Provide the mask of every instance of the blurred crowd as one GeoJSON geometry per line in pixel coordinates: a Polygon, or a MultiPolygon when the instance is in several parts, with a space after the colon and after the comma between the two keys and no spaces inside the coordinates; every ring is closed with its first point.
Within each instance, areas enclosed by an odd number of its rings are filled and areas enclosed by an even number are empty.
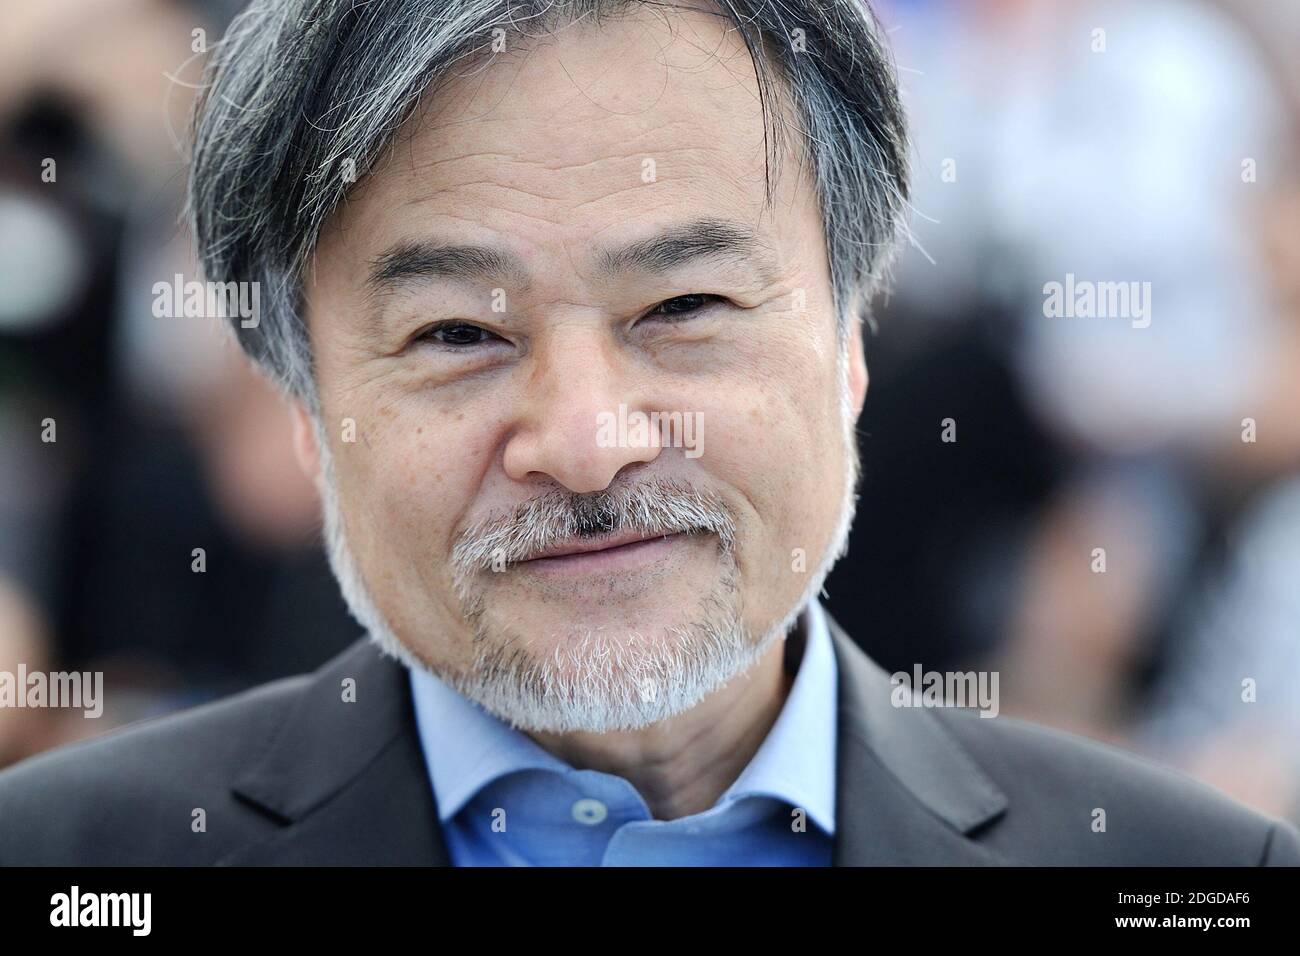
{"type": "Polygon", "coordinates": [[[252,371],[214,318],[155,316],[154,283],[197,278],[191,244],[179,222],[185,179],[184,142],[205,52],[240,6],[216,0],[18,0],[0,10],[0,503],[0,669],[103,671],[106,691],[104,716],[88,720],[78,711],[0,709],[0,766],[41,749],[312,668],[361,634],[347,614],[320,547],[315,490],[292,458],[289,423],[276,392],[252,371]]]}
{"type": "MultiPolygon", "coordinates": [[[[1262,809],[1300,821],[1300,401],[1300,4],[1282,0],[1155,0],[1065,3],[1048,0],[874,0],[897,59],[914,141],[913,237],[865,344],[872,383],[859,429],[864,471],[850,553],[826,583],[829,610],[887,670],[998,670],[1002,711],[1122,745],[1189,772],[1262,809]],[[1044,286],[1067,280],[1149,283],[1149,320],[1047,314],[1044,286]]],[[[7,0],[0,30],[0,669],[103,670],[108,691],[102,719],[50,710],[0,710],[0,766],[50,746],[314,667],[357,637],[322,554],[314,490],[294,464],[280,400],[208,319],[155,317],[153,284],[197,275],[180,219],[187,118],[205,53],[240,6],[239,0],[7,0]]]]}

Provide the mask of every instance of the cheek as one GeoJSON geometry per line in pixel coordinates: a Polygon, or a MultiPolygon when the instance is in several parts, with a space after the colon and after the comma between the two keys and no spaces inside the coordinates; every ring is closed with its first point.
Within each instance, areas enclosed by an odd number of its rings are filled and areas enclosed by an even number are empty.
{"type": "Polygon", "coordinates": [[[793,549],[804,549],[811,564],[830,533],[840,499],[843,463],[833,353],[821,340],[778,349],[756,348],[737,353],[745,357],[710,388],[712,414],[706,414],[705,449],[706,468],[727,484],[740,490],[756,515],[757,525],[749,527],[740,546],[742,567],[753,580],[770,582],[789,574],[793,549]]]}
{"type": "Polygon", "coordinates": [[[465,417],[458,413],[445,420],[413,402],[385,404],[356,419],[355,442],[334,442],[340,496],[347,505],[349,540],[366,570],[389,581],[422,588],[450,580],[446,564],[456,523],[466,508],[482,470],[479,451],[461,427],[465,417]]]}

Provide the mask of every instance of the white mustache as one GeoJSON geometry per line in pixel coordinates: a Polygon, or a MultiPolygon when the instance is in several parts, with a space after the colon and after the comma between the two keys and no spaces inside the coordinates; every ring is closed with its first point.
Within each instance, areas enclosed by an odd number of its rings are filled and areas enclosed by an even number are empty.
{"type": "Polygon", "coordinates": [[[526,502],[507,515],[489,516],[463,531],[453,548],[452,563],[462,575],[527,560],[537,554],[572,542],[631,531],[651,535],[712,533],[718,536],[720,549],[728,553],[734,548],[735,520],[722,497],[672,480],[657,478],[620,488],[582,495],[555,490],[526,502]]]}

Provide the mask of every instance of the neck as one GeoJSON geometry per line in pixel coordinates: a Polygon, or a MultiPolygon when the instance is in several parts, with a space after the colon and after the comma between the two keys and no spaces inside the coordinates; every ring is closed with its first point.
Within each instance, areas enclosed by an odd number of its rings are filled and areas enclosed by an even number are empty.
{"type": "Polygon", "coordinates": [[[539,745],[577,769],[593,769],[627,778],[642,796],[655,819],[669,820],[710,809],[752,759],[781,712],[794,678],[784,671],[784,640],[774,641],[755,665],[684,713],[639,730],[597,734],[582,732],[568,734],[530,733],[539,745]]]}

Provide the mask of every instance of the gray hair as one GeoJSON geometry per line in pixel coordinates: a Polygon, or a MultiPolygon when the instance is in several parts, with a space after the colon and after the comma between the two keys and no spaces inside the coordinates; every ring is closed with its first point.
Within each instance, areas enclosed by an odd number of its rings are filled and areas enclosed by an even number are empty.
{"type": "MultiPolygon", "coordinates": [[[[187,211],[204,274],[211,281],[259,282],[261,313],[251,329],[236,317],[231,323],[242,346],[283,388],[316,406],[309,341],[301,311],[301,277],[327,219],[357,179],[363,178],[426,93],[491,52],[495,31],[544,30],[617,13],[637,2],[668,9],[680,4],[647,0],[253,0],[230,28],[208,63],[196,114],[187,211]],[[343,175],[348,162],[356,177],[343,175]]],[[[712,6],[739,30],[755,66],[768,146],[767,197],[772,197],[772,169],[787,139],[771,103],[792,107],[804,141],[800,162],[809,162],[823,221],[840,342],[846,341],[849,317],[862,321],[903,237],[909,182],[905,125],[894,68],[866,0],[711,0],[712,6]]]]}

